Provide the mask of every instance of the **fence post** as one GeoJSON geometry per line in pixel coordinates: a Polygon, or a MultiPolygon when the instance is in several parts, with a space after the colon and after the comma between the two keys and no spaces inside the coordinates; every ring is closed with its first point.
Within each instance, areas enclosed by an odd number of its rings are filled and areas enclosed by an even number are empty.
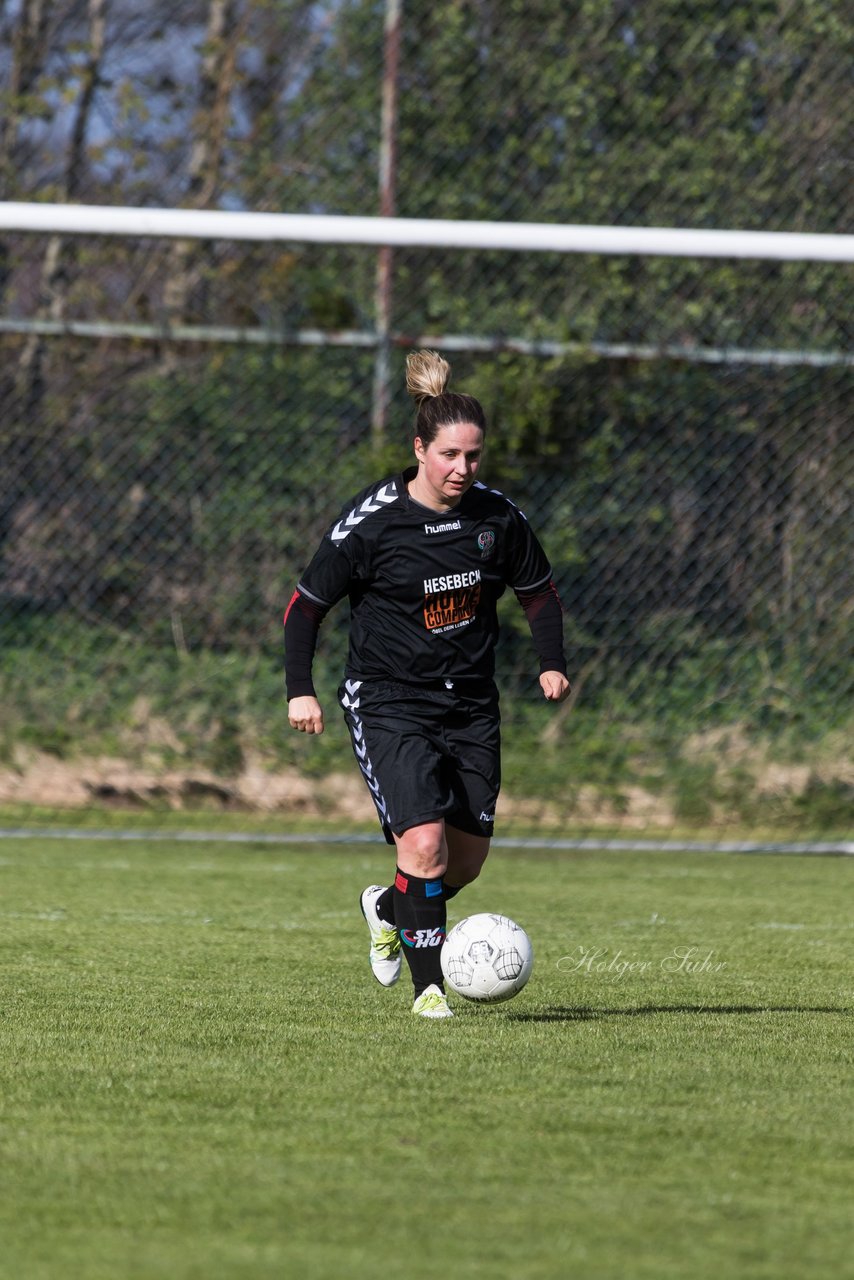
{"type": "MultiPolygon", "coordinates": [[[[397,102],[402,0],[387,0],[385,13],[383,82],[379,168],[380,217],[391,217],[395,215],[397,120],[397,102]]],[[[378,250],[375,302],[377,341],[374,372],[372,426],[371,434],[374,448],[381,447],[385,439],[389,398],[390,352],[389,336],[391,319],[393,249],[387,245],[378,250]]]]}

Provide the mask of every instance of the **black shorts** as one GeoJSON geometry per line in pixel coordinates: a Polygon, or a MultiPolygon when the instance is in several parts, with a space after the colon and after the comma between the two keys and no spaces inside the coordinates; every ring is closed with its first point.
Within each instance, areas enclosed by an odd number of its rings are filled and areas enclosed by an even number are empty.
{"type": "Polygon", "coordinates": [[[463,691],[444,682],[435,686],[405,686],[394,682],[349,679],[343,681],[338,693],[351,736],[354,753],[374,801],[387,842],[414,826],[443,819],[464,832],[491,838],[500,783],[500,721],[497,691],[491,681],[463,691]]]}

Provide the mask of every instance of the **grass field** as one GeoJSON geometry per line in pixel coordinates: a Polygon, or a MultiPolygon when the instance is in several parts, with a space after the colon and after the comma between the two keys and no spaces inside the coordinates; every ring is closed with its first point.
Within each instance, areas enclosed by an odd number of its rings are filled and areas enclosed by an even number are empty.
{"type": "Polygon", "coordinates": [[[406,985],[384,992],[370,978],[357,896],[364,884],[388,877],[390,857],[382,845],[286,847],[42,839],[0,841],[2,1032],[0,1066],[0,1276],[75,1280],[411,1276],[562,1278],[834,1278],[852,1274],[850,1080],[851,859],[805,857],[495,851],[481,880],[451,904],[451,921],[476,910],[504,910],[530,930],[538,959],[529,987],[510,1004],[484,1009],[457,1000],[452,1023],[413,1019],[406,985]]]}

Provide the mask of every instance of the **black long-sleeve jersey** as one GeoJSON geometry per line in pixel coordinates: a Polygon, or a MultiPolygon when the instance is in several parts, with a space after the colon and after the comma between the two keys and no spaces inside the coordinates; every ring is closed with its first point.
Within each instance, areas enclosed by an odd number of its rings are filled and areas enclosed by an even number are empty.
{"type": "MultiPolygon", "coordinates": [[[[560,605],[551,582],[551,566],[522,512],[502,494],[477,482],[448,513],[439,513],[412,500],[406,487],[417,471],[413,468],[369,486],[349,502],[329,528],[294,593],[312,622],[314,633],[326,611],[344,596],[349,596],[351,616],[347,677],[421,684],[451,679],[455,682],[491,680],[494,672],[494,652],[499,630],[496,603],[509,585],[525,604],[533,599],[539,603],[527,612],[533,628],[545,594],[556,608],[558,627],[552,629],[548,655],[541,652],[541,669],[566,670],[560,636],[560,605]]],[[[289,696],[313,691],[305,669],[288,671],[289,696]]],[[[314,645],[309,633],[308,661],[314,645]]]]}

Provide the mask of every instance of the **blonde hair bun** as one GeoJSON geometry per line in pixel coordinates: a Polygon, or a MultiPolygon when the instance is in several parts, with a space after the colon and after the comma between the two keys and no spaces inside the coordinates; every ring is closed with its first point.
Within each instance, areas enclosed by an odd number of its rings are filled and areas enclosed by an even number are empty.
{"type": "Polygon", "coordinates": [[[449,363],[435,351],[423,350],[409,353],[406,359],[406,389],[419,406],[426,400],[443,394],[447,387],[451,372],[449,363]]]}

